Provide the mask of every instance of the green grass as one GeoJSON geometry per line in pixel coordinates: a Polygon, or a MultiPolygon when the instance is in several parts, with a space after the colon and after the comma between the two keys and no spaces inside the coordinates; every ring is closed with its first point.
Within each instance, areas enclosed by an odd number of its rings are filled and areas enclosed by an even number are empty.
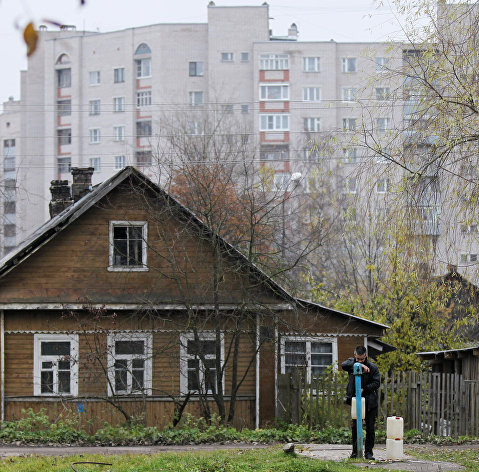
{"type": "Polygon", "coordinates": [[[76,456],[56,458],[50,457],[42,457],[12,458],[0,460],[0,471],[5,472],[71,472],[70,463],[78,461],[87,461],[110,462],[111,466],[80,465],[75,466],[79,472],[95,471],[102,472],[152,472],[156,471],[167,472],[330,472],[358,472],[358,468],[347,462],[340,463],[328,462],[284,454],[278,446],[264,449],[245,451],[235,450],[204,452],[196,452],[166,453],[154,455],[90,456],[76,456]]]}
{"type": "Polygon", "coordinates": [[[472,472],[477,472],[479,469],[479,449],[467,449],[467,448],[455,450],[448,448],[437,449],[431,450],[427,445],[411,452],[416,458],[434,461],[440,461],[456,463],[466,467],[466,470],[472,472]]]}

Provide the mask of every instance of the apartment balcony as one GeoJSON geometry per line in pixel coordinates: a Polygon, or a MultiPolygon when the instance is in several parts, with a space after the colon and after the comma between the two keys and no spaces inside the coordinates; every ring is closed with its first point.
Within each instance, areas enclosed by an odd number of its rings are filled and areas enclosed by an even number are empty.
{"type": "Polygon", "coordinates": [[[413,222],[414,233],[418,235],[429,236],[440,236],[441,232],[440,215],[440,207],[436,205],[430,206],[420,206],[416,208],[414,213],[416,217],[414,223],[413,222]]]}

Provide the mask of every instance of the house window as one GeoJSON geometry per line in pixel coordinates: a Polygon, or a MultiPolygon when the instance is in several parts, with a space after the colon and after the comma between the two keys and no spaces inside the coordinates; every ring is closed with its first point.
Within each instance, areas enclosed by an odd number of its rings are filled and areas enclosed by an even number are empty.
{"type": "Polygon", "coordinates": [[[289,100],[289,85],[260,85],[260,100],[289,100]]]}
{"type": "Polygon", "coordinates": [[[110,221],[110,241],[109,270],[147,270],[147,248],[146,244],[147,238],[147,223],[143,221],[110,221]]]}
{"type": "Polygon", "coordinates": [[[344,148],[343,151],[343,162],[347,164],[357,163],[357,149],[356,147],[352,147],[350,148],[344,148]]]}
{"type": "Polygon", "coordinates": [[[379,193],[386,193],[389,191],[390,181],[389,179],[385,178],[381,179],[379,179],[376,184],[376,192],[379,193]]]}
{"type": "Polygon", "coordinates": [[[260,115],[260,131],[289,131],[289,115],[285,114],[272,114],[270,115],[260,115]]]}
{"type": "Polygon", "coordinates": [[[100,100],[90,100],[89,103],[89,114],[92,115],[99,115],[100,113],[100,100]]]}
{"type": "Polygon", "coordinates": [[[123,97],[113,97],[113,111],[116,112],[124,112],[125,110],[125,98],[123,97]]]}
{"type": "Polygon", "coordinates": [[[133,394],[144,394],[151,395],[152,381],[152,333],[129,333],[121,333],[109,334],[107,338],[108,360],[108,390],[110,395],[115,394],[115,395],[122,394],[126,395],[133,394]]]}
{"type": "Polygon", "coordinates": [[[470,234],[477,233],[478,231],[478,225],[474,224],[475,225],[470,225],[462,224],[461,227],[461,233],[466,234],[470,234]]]}
{"type": "Polygon", "coordinates": [[[76,396],[78,392],[78,335],[50,334],[34,334],[34,395],[67,395],[76,396]]]}
{"type": "Polygon", "coordinates": [[[187,123],[187,133],[191,135],[201,135],[202,133],[202,122],[196,121],[191,121],[187,123]]]}
{"type": "Polygon", "coordinates": [[[99,85],[100,83],[100,71],[93,71],[89,72],[89,85],[99,85]]]}
{"type": "Polygon", "coordinates": [[[151,77],[151,58],[144,58],[142,59],[138,59],[135,61],[137,74],[136,73],[137,78],[142,78],[151,77]]]}
{"type": "Polygon", "coordinates": [[[342,72],[345,73],[349,73],[356,72],[357,70],[357,63],[356,58],[352,57],[345,57],[347,58],[342,58],[342,72]]]}
{"type": "Polygon", "coordinates": [[[242,52],[241,55],[241,62],[249,62],[249,53],[247,52],[242,52]]]}
{"type": "Polygon", "coordinates": [[[357,126],[356,121],[358,120],[355,118],[343,118],[342,123],[343,121],[343,131],[355,131],[357,126]]]}
{"type": "Polygon", "coordinates": [[[115,170],[119,170],[125,167],[125,161],[126,163],[125,156],[123,155],[119,156],[115,156],[115,170]]]}
{"type": "Polygon", "coordinates": [[[474,253],[463,253],[461,254],[460,255],[460,260],[461,264],[464,264],[477,263],[478,259],[478,255],[474,253]]]}
{"type": "Polygon", "coordinates": [[[70,173],[71,171],[71,157],[66,157],[68,158],[57,158],[57,170],[59,174],[66,173],[70,173]]]}
{"type": "Polygon", "coordinates": [[[3,140],[3,156],[6,157],[14,157],[16,154],[16,144],[15,139],[7,139],[3,140]]]}
{"type": "Polygon", "coordinates": [[[114,71],[114,83],[121,83],[125,82],[125,68],[115,68],[114,71]]]}
{"type": "Polygon", "coordinates": [[[246,114],[249,113],[249,105],[241,105],[241,112],[242,114],[246,114]]]}
{"type": "Polygon", "coordinates": [[[135,55],[151,54],[151,48],[145,43],[141,43],[137,48],[135,52],[135,55]]]}
{"type": "Polygon", "coordinates": [[[94,172],[99,172],[101,169],[101,158],[99,157],[94,157],[89,159],[90,163],[90,168],[91,166],[94,170],[94,172]]]}
{"type": "Polygon", "coordinates": [[[233,62],[234,60],[234,56],[233,52],[222,52],[221,55],[221,61],[224,62],[233,62]]]}
{"type": "Polygon", "coordinates": [[[137,137],[151,137],[152,135],[152,124],[151,120],[147,120],[149,121],[138,121],[136,124],[136,129],[137,137]]]}
{"type": "Polygon", "coordinates": [[[137,107],[139,108],[149,106],[151,106],[152,102],[152,95],[151,91],[144,91],[142,92],[137,92],[137,107]]]}
{"type": "Polygon", "coordinates": [[[320,70],[320,57],[303,57],[303,71],[306,72],[319,72],[320,70]]]}
{"type": "Polygon", "coordinates": [[[321,91],[320,87],[305,87],[307,88],[303,88],[303,101],[318,102],[321,100],[321,91]]]}
{"type": "Polygon", "coordinates": [[[260,54],[260,70],[289,70],[289,54],[260,54]]]}
{"type": "Polygon", "coordinates": [[[388,100],[390,94],[390,90],[389,88],[381,87],[379,88],[375,88],[375,96],[376,100],[385,101],[383,100],[388,100]]]}
{"type": "Polygon", "coordinates": [[[189,92],[189,101],[190,105],[195,106],[199,106],[203,105],[203,92],[201,91],[191,91],[193,92],[189,92]]]}
{"type": "Polygon", "coordinates": [[[291,174],[288,172],[276,172],[274,175],[274,181],[273,181],[275,189],[282,191],[286,191],[290,182],[291,178],[291,174]]]}
{"type": "Polygon", "coordinates": [[[385,132],[390,129],[391,123],[391,119],[389,118],[377,118],[376,122],[377,126],[377,130],[380,132],[385,132]]]}
{"type": "Polygon", "coordinates": [[[266,145],[261,147],[260,154],[260,160],[289,160],[289,146],[273,145],[266,145]]]}
{"type": "Polygon", "coordinates": [[[389,64],[389,58],[383,57],[376,57],[375,60],[375,69],[377,73],[380,73],[387,72],[387,68],[389,64]]]}
{"type": "Polygon", "coordinates": [[[357,98],[357,88],[345,88],[343,89],[342,100],[345,102],[351,102],[356,100],[357,98]]]}
{"type": "Polygon", "coordinates": [[[357,182],[356,178],[352,177],[349,177],[343,180],[343,193],[350,194],[355,194],[357,191],[357,182]]]}
{"type": "Polygon", "coordinates": [[[148,151],[137,151],[135,155],[136,157],[136,165],[139,166],[151,166],[152,164],[152,151],[150,150],[148,151]]]}
{"type": "Polygon", "coordinates": [[[320,120],[319,116],[314,118],[305,118],[304,121],[304,130],[307,131],[312,132],[316,132],[320,131],[320,120]]]}
{"type": "Polygon", "coordinates": [[[67,69],[60,69],[56,71],[57,75],[57,87],[60,88],[67,88],[71,87],[71,69],[69,68],[67,69]]]}
{"type": "Polygon", "coordinates": [[[66,99],[68,100],[58,100],[57,103],[57,112],[58,116],[70,116],[72,111],[71,106],[71,99],[66,99]]]}
{"type": "Polygon", "coordinates": [[[290,373],[299,368],[306,375],[306,379],[309,383],[313,379],[318,377],[328,368],[332,366],[335,367],[338,359],[337,354],[337,338],[331,338],[309,337],[307,338],[295,337],[285,337],[281,339],[281,373],[290,373]]]}
{"type": "Polygon", "coordinates": [[[89,142],[92,144],[100,143],[100,128],[91,128],[93,129],[89,129],[89,142]]]}
{"type": "Polygon", "coordinates": [[[114,140],[117,141],[123,141],[125,138],[125,126],[116,126],[113,128],[114,134],[114,140]]]}
{"type": "Polygon", "coordinates": [[[204,63],[202,62],[189,62],[189,75],[190,77],[197,76],[203,76],[204,72],[204,63]]]}
{"type": "Polygon", "coordinates": [[[72,139],[71,130],[70,128],[66,129],[57,129],[58,146],[67,145],[71,144],[72,143],[72,139]]]}
{"type": "Polygon", "coordinates": [[[224,114],[233,114],[234,112],[234,108],[232,104],[221,105],[223,115],[224,114]]]}
{"type": "MultiPolygon", "coordinates": [[[[198,339],[196,341],[194,333],[187,333],[180,335],[180,385],[181,393],[195,392],[208,393],[216,391],[217,380],[216,363],[216,338],[215,333],[197,332],[198,339]]],[[[224,360],[224,339],[221,335],[220,357],[221,355],[220,363],[223,364],[224,360]]]]}

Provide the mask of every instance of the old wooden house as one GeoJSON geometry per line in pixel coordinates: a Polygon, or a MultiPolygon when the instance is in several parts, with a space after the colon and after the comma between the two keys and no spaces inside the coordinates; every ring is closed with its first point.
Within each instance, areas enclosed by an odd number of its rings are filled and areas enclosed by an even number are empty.
{"type": "Polygon", "coordinates": [[[300,365],[309,378],[350,356],[356,344],[367,345],[374,354],[384,349],[380,339],[387,326],[294,298],[225,241],[213,233],[190,211],[135,169],[129,167],[92,189],[90,183],[91,169],[74,169],[72,190],[66,181],[52,181],[52,218],[0,262],[0,403],[2,420],[19,418],[23,408],[44,409],[52,416],[69,413],[96,426],[105,421],[119,423],[130,417],[142,417],[148,425],[168,424],[179,407],[196,414],[234,407],[234,425],[252,427],[268,423],[275,418],[278,375],[300,365]]]}

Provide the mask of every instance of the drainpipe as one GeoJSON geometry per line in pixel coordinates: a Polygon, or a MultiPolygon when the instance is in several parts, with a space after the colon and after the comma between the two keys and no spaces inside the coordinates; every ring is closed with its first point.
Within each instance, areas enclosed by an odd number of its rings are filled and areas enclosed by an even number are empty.
{"type": "Polygon", "coordinates": [[[5,419],[5,380],[4,382],[5,374],[5,346],[4,323],[4,311],[0,309],[0,360],[1,364],[0,377],[0,394],[1,398],[0,415],[0,419],[2,425],[5,419]]]}

